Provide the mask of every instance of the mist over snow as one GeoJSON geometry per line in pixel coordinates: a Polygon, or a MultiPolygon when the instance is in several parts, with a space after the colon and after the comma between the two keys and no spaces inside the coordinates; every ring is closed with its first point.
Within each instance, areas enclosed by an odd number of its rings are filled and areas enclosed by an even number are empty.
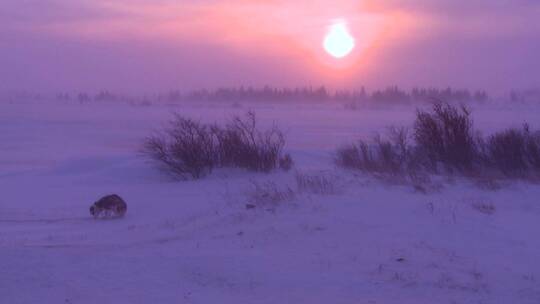
{"type": "Polygon", "coordinates": [[[540,304],[540,61],[540,2],[536,0],[229,0],[0,0],[0,304],[190,303],[431,304],[540,304]]]}
{"type": "MultiPolygon", "coordinates": [[[[278,302],[341,303],[375,302],[396,303],[537,303],[540,299],[538,286],[540,242],[533,236],[540,226],[539,185],[525,181],[492,182],[445,175],[420,185],[378,178],[334,166],[334,149],[385,130],[387,126],[410,126],[415,116],[414,105],[352,108],[344,103],[223,102],[182,101],[173,103],[58,100],[7,100],[0,104],[1,133],[0,182],[2,193],[0,209],[0,303],[149,303],[162,302],[203,303],[274,303],[278,302]],[[182,181],[171,178],[139,153],[144,139],[164,127],[174,112],[204,123],[226,124],[234,115],[244,115],[248,109],[256,113],[260,129],[278,126],[286,136],[285,152],[293,156],[293,171],[274,170],[270,173],[255,173],[241,169],[218,168],[203,179],[182,181]],[[88,208],[101,197],[115,192],[127,202],[127,214],[120,220],[93,219],[88,208]]],[[[475,127],[486,135],[529,121],[533,130],[538,130],[538,105],[485,105],[474,105],[475,127]]]]}

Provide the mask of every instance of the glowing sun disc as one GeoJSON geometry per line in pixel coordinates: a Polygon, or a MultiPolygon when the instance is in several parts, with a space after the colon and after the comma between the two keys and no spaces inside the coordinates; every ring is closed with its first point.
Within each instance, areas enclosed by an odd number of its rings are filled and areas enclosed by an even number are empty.
{"type": "Polygon", "coordinates": [[[355,47],[355,41],[354,37],[350,34],[347,26],[344,21],[337,21],[331,25],[329,31],[325,37],[323,44],[325,51],[332,56],[336,58],[341,58],[345,57],[351,53],[355,47]]]}

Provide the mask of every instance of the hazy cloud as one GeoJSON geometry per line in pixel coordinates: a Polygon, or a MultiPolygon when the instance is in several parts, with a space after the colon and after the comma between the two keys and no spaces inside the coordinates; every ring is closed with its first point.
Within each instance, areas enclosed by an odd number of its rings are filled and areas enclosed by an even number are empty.
{"type": "Polygon", "coordinates": [[[75,90],[107,88],[125,90],[159,90],[208,86],[252,84],[293,85],[325,83],[340,86],[350,86],[362,83],[374,86],[393,84],[409,86],[414,84],[443,86],[450,85],[495,88],[540,86],[540,65],[536,58],[540,50],[540,20],[540,2],[535,0],[392,0],[341,1],[307,0],[290,1],[280,0],[234,0],[230,1],[206,0],[181,1],[167,0],[2,0],[0,11],[0,89],[75,90]],[[332,18],[346,18],[359,43],[365,45],[347,72],[326,65],[320,44],[326,26],[332,18]]]}

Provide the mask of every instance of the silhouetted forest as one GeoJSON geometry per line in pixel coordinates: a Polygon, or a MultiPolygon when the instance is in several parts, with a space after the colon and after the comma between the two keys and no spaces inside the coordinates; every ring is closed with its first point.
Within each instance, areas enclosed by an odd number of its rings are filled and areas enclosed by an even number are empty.
{"type": "MultiPolygon", "coordinates": [[[[189,91],[174,90],[164,93],[148,95],[128,96],[105,90],[94,93],[81,92],[56,94],[55,98],[64,101],[74,101],[82,103],[95,102],[112,102],[117,101],[141,104],[148,104],[156,102],[176,102],[187,101],[196,102],[200,101],[225,102],[329,102],[336,101],[353,105],[361,104],[382,105],[395,105],[439,101],[454,103],[481,103],[495,99],[483,90],[476,90],[449,88],[427,88],[417,87],[407,90],[395,86],[369,91],[364,87],[354,90],[330,90],[323,86],[315,87],[281,88],[267,86],[255,88],[242,86],[235,88],[204,89],[189,91]]],[[[529,90],[514,90],[503,96],[496,97],[497,99],[519,103],[540,102],[540,89],[533,89],[529,90]]],[[[50,98],[45,95],[22,92],[18,92],[6,95],[2,98],[9,100],[36,100],[50,98]]]]}
{"type": "Polygon", "coordinates": [[[408,91],[400,88],[396,86],[392,86],[382,90],[376,90],[370,93],[363,87],[357,90],[339,90],[333,92],[324,87],[308,87],[289,89],[291,88],[276,88],[266,86],[262,88],[243,87],[237,88],[222,88],[215,90],[196,90],[183,95],[179,92],[171,92],[167,95],[160,95],[159,99],[173,101],[183,100],[198,101],[326,101],[361,102],[386,103],[403,103],[423,101],[442,100],[450,102],[456,101],[463,102],[475,101],[480,102],[488,101],[489,97],[485,91],[476,91],[472,92],[466,89],[456,89],[448,88],[444,89],[432,88],[414,88],[408,91]]]}

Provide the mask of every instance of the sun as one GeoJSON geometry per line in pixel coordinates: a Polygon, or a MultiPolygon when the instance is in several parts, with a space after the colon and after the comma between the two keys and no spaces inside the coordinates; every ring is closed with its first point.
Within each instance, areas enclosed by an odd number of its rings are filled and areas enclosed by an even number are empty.
{"type": "Polygon", "coordinates": [[[355,46],[355,41],[354,37],[350,33],[347,24],[344,20],[336,20],[329,28],[329,30],[324,39],[323,45],[326,52],[330,55],[336,58],[343,58],[350,54],[354,50],[355,46]]]}

